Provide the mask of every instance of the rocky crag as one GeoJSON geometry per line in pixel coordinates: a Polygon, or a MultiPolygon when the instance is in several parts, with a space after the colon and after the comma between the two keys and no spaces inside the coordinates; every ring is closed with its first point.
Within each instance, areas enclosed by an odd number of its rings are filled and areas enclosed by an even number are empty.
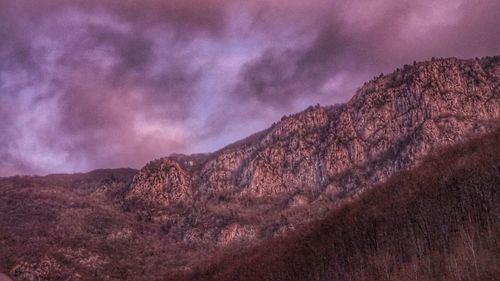
{"type": "Polygon", "coordinates": [[[284,117],[269,128],[211,154],[185,156],[176,155],[152,161],[136,175],[125,197],[126,204],[147,218],[163,223],[183,241],[217,241],[224,243],[244,239],[264,238],[281,233],[309,220],[321,217],[331,206],[385,180],[396,171],[411,168],[432,151],[487,132],[497,125],[500,114],[500,56],[479,59],[461,60],[453,58],[441,59],[407,65],[388,75],[382,75],[364,84],[347,104],[323,107],[315,106],[295,115],[284,117]]]}

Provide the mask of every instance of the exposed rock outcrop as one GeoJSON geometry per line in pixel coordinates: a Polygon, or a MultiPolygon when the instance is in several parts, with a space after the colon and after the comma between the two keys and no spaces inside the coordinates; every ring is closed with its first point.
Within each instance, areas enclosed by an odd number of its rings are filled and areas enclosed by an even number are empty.
{"type": "MultiPolygon", "coordinates": [[[[232,205],[238,215],[229,219],[230,223],[248,220],[248,210],[266,213],[273,212],[269,220],[285,214],[294,222],[294,216],[301,217],[303,212],[321,212],[321,207],[312,211],[306,207],[321,202],[336,202],[340,199],[347,198],[368,187],[381,182],[397,171],[414,166],[431,151],[489,131],[496,125],[500,116],[500,57],[466,60],[452,59],[442,59],[407,65],[391,74],[379,77],[365,84],[348,103],[329,107],[313,106],[303,112],[284,118],[270,128],[211,154],[200,156],[174,156],[161,159],[149,164],[136,176],[126,198],[143,201],[145,206],[159,205],[167,208],[175,204],[188,204],[202,216],[216,216],[232,205]],[[297,207],[304,211],[289,211],[297,207]],[[261,202],[272,202],[272,207],[261,202]],[[214,206],[219,206],[218,211],[213,211],[214,206]]],[[[220,233],[219,240],[226,240],[227,231],[212,224],[220,233]]],[[[263,223],[259,227],[268,227],[263,223]]],[[[195,222],[190,227],[197,227],[195,222]]]]}
{"type": "Polygon", "coordinates": [[[192,202],[192,182],[191,175],[176,161],[169,158],[151,162],[135,176],[132,184],[133,188],[129,192],[126,197],[127,200],[139,200],[154,205],[166,207],[180,204],[192,202]]]}

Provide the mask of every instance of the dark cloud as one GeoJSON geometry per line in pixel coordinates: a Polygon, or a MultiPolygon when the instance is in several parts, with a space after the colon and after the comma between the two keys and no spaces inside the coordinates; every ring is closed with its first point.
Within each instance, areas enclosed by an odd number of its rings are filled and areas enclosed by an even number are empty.
{"type": "Polygon", "coordinates": [[[263,105],[290,108],[292,100],[309,94],[312,99],[321,99],[322,94],[333,95],[320,90],[333,77],[346,74],[355,80],[368,72],[375,73],[390,70],[403,64],[418,60],[427,59],[433,56],[439,57],[457,56],[466,57],[491,54],[499,51],[500,35],[496,30],[496,26],[500,26],[500,18],[496,15],[500,8],[500,1],[363,1],[359,0],[340,3],[317,1],[309,4],[316,8],[303,11],[303,6],[296,4],[281,4],[288,7],[288,18],[281,11],[260,9],[255,14],[257,28],[261,28],[270,38],[275,37],[284,29],[290,32],[290,26],[295,26],[294,40],[301,43],[289,48],[290,42],[279,44],[266,50],[257,58],[245,65],[240,72],[240,81],[234,91],[234,95],[245,98],[258,99],[263,105]]]}
{"type": "Polygon", "coordinates": [[[198,31],[207,32],[211,35],[218,35],[222,33],[225,26],[225,15],[227,3],[223,1],[217,0],[198,1],[196,0],[172,0],[168,1],[154,0],[137,1],[133,0],[123,0],[119,1],[113,0],[90,1],[86,0],[82,0],[69,3],[66,1],[59,1],[58,7],[68,5],[92,12],[102,10],[108,11],[117,16],[122,18],[127,21],[139,24],[146,28],[150,25],[155,24],[163,24],[168,25],[174,29],[180,36],[189,35],[189,33],[198,31]]]}
{"type": "Polygon", "coordinates": [[[91,37],[86,47],[89,48],[98,48],[102,46],[110,46],[119,58],[121,63],[120,67],[126,70],[130,69],[138,71],[144,70],[144,68],[150,63],[153,58],[153,43],[149,38],[145,38],[142,34],[132,34],[119,32],[106,26],[91,26],[88,27],[88,32],[91,37]]]}
{"type": "Polygon", "coordinates": [[[340,71],[352,70],[358,59],[348,45],[344,45],[349,38],[344,38],[333,29],[329,27],[322,29],[309,46],[296,48],[281,49],[271,48],[266,50],[260,57],[244,66],[240,74],[240,81],[235,90],[235,94],[244,97],[251,97],[255,98],[264,104],[279,107],[289,107],[296,96],[311,95],[317,95],[317,91],[324,83],[340,71]]]}
{"type": "Polygon", "coordinates": [[[469,57],[498,54],[500,44],[499,19],[500,2],[492,0],[462,1],[398,1],[262,0],[252,1],[204,0],[144,0],[43,0],[0,0],[0,119],[0,159],[0,175],[77,171],[101,167],[140,166],[149,160],[175,152],[191,152],[214,149],[267,126],[284,115],[317,103],[330,104],[347,100],[362,81],[415,60],[450,56],[469,57]]]}
{"type": "Polygon", "coordinates": [[[0,0],[0,6],[5,14],[29,16],[31,21],[36,20],[42,20],[55,14],[73,9],[81,10],[86,12],[95,13],[101,12],[108,13],[121,18],[126,21],[142,25],[146,27],[153,24],[164,24],[169,26],[182,35],[186,35],[194,31],[203,31],[215,35],[221,34],[225,26],[225,15],[227,4],[225,1],[215,0],[206,0],[202,1],[194,0],[171,0],[167,1],[157,0],[146,0],[142,1],[128,0],[46,0],[39,1],[23,0],[0,0]]]}

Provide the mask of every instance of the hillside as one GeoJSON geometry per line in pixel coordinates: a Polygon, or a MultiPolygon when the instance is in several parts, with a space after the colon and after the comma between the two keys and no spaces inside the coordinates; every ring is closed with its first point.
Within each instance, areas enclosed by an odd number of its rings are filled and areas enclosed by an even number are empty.
{"type": "Polygon", "coordinates": [[[500,129],[493,133],[428,157],[416,169],[395,174],[384,184],[376,186],[351,202],[345,204],[325,219],[311,224],[285,236],[264,243],[256,247],[235,249],[219,257],[218,261],[202,268],[185,280],[249,281],[256,280],[282,281],[287,280],[350,280],[354,281],[369,280],[499,280],[500,268],[500,129]]]}

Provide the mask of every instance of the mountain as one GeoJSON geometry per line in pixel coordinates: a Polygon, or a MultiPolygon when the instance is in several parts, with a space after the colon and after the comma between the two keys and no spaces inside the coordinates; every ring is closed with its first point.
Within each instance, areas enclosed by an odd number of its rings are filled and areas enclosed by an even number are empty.
{"type": "Polygon", "coordinates": [[[0,180],[0,222],[0,272],[7,273],[16,280],[28,280],[40,278],[44,280],[154,280],[178,271],[188,271],[222,251],[241,245],[251,245],[292,233],[328,216],[334,211],[384,183],[396,173],[418,167],[429,154],[497,130],[500,116],[500,57],[488,57],[479,59],[460,60],[453,58],[414,63],[365,83],[347,104],[323,107],[315,106],[296,114],[284,117],[269,128],[213,153],[190,155],[173,155],[152,161],[139,171],[124,169],[95,171],[87,174],[57,175],[42,177],[15,177],[0,180]]]}
{"type": "Polygon", "coordinates": [[[254,281],[263,280],[284,281],[307,280],[313,281],[340,280],[362,281],[367,280],[429,280],[492,281],[500,279],[500,129],[490,134],[430,155],[415,169],[396,173],[384,183],[362,194],[352,202],[343,205],[323,219],[282,237],[272,239],[252,248],[235,248],[184,278],[177,276],[174,280],[254,281]]]}
{"type": "Polygon", "coordinates": [[[190,210],[193,222],[183,229],[183,241],[219,241],[223,243],[249,238],[264,239],[325,214],[333,204],[349,198],[371,186],[382,182],[397,171],[414,167],[430,152],[488,132],[497,125],[500,114],[500,57],[467,60],[441,59],[407,65],[391,74],[379,77],[365,84],[348,103],[329,107],[312,106],[305,111],[282,119],[270,128],[211,154],[186,156],[176,155],[151,162],[136,175],[125,198],[132,208],[137,208],[146,217],[172,225],[178,225],[177,209],[190,210]]]}

